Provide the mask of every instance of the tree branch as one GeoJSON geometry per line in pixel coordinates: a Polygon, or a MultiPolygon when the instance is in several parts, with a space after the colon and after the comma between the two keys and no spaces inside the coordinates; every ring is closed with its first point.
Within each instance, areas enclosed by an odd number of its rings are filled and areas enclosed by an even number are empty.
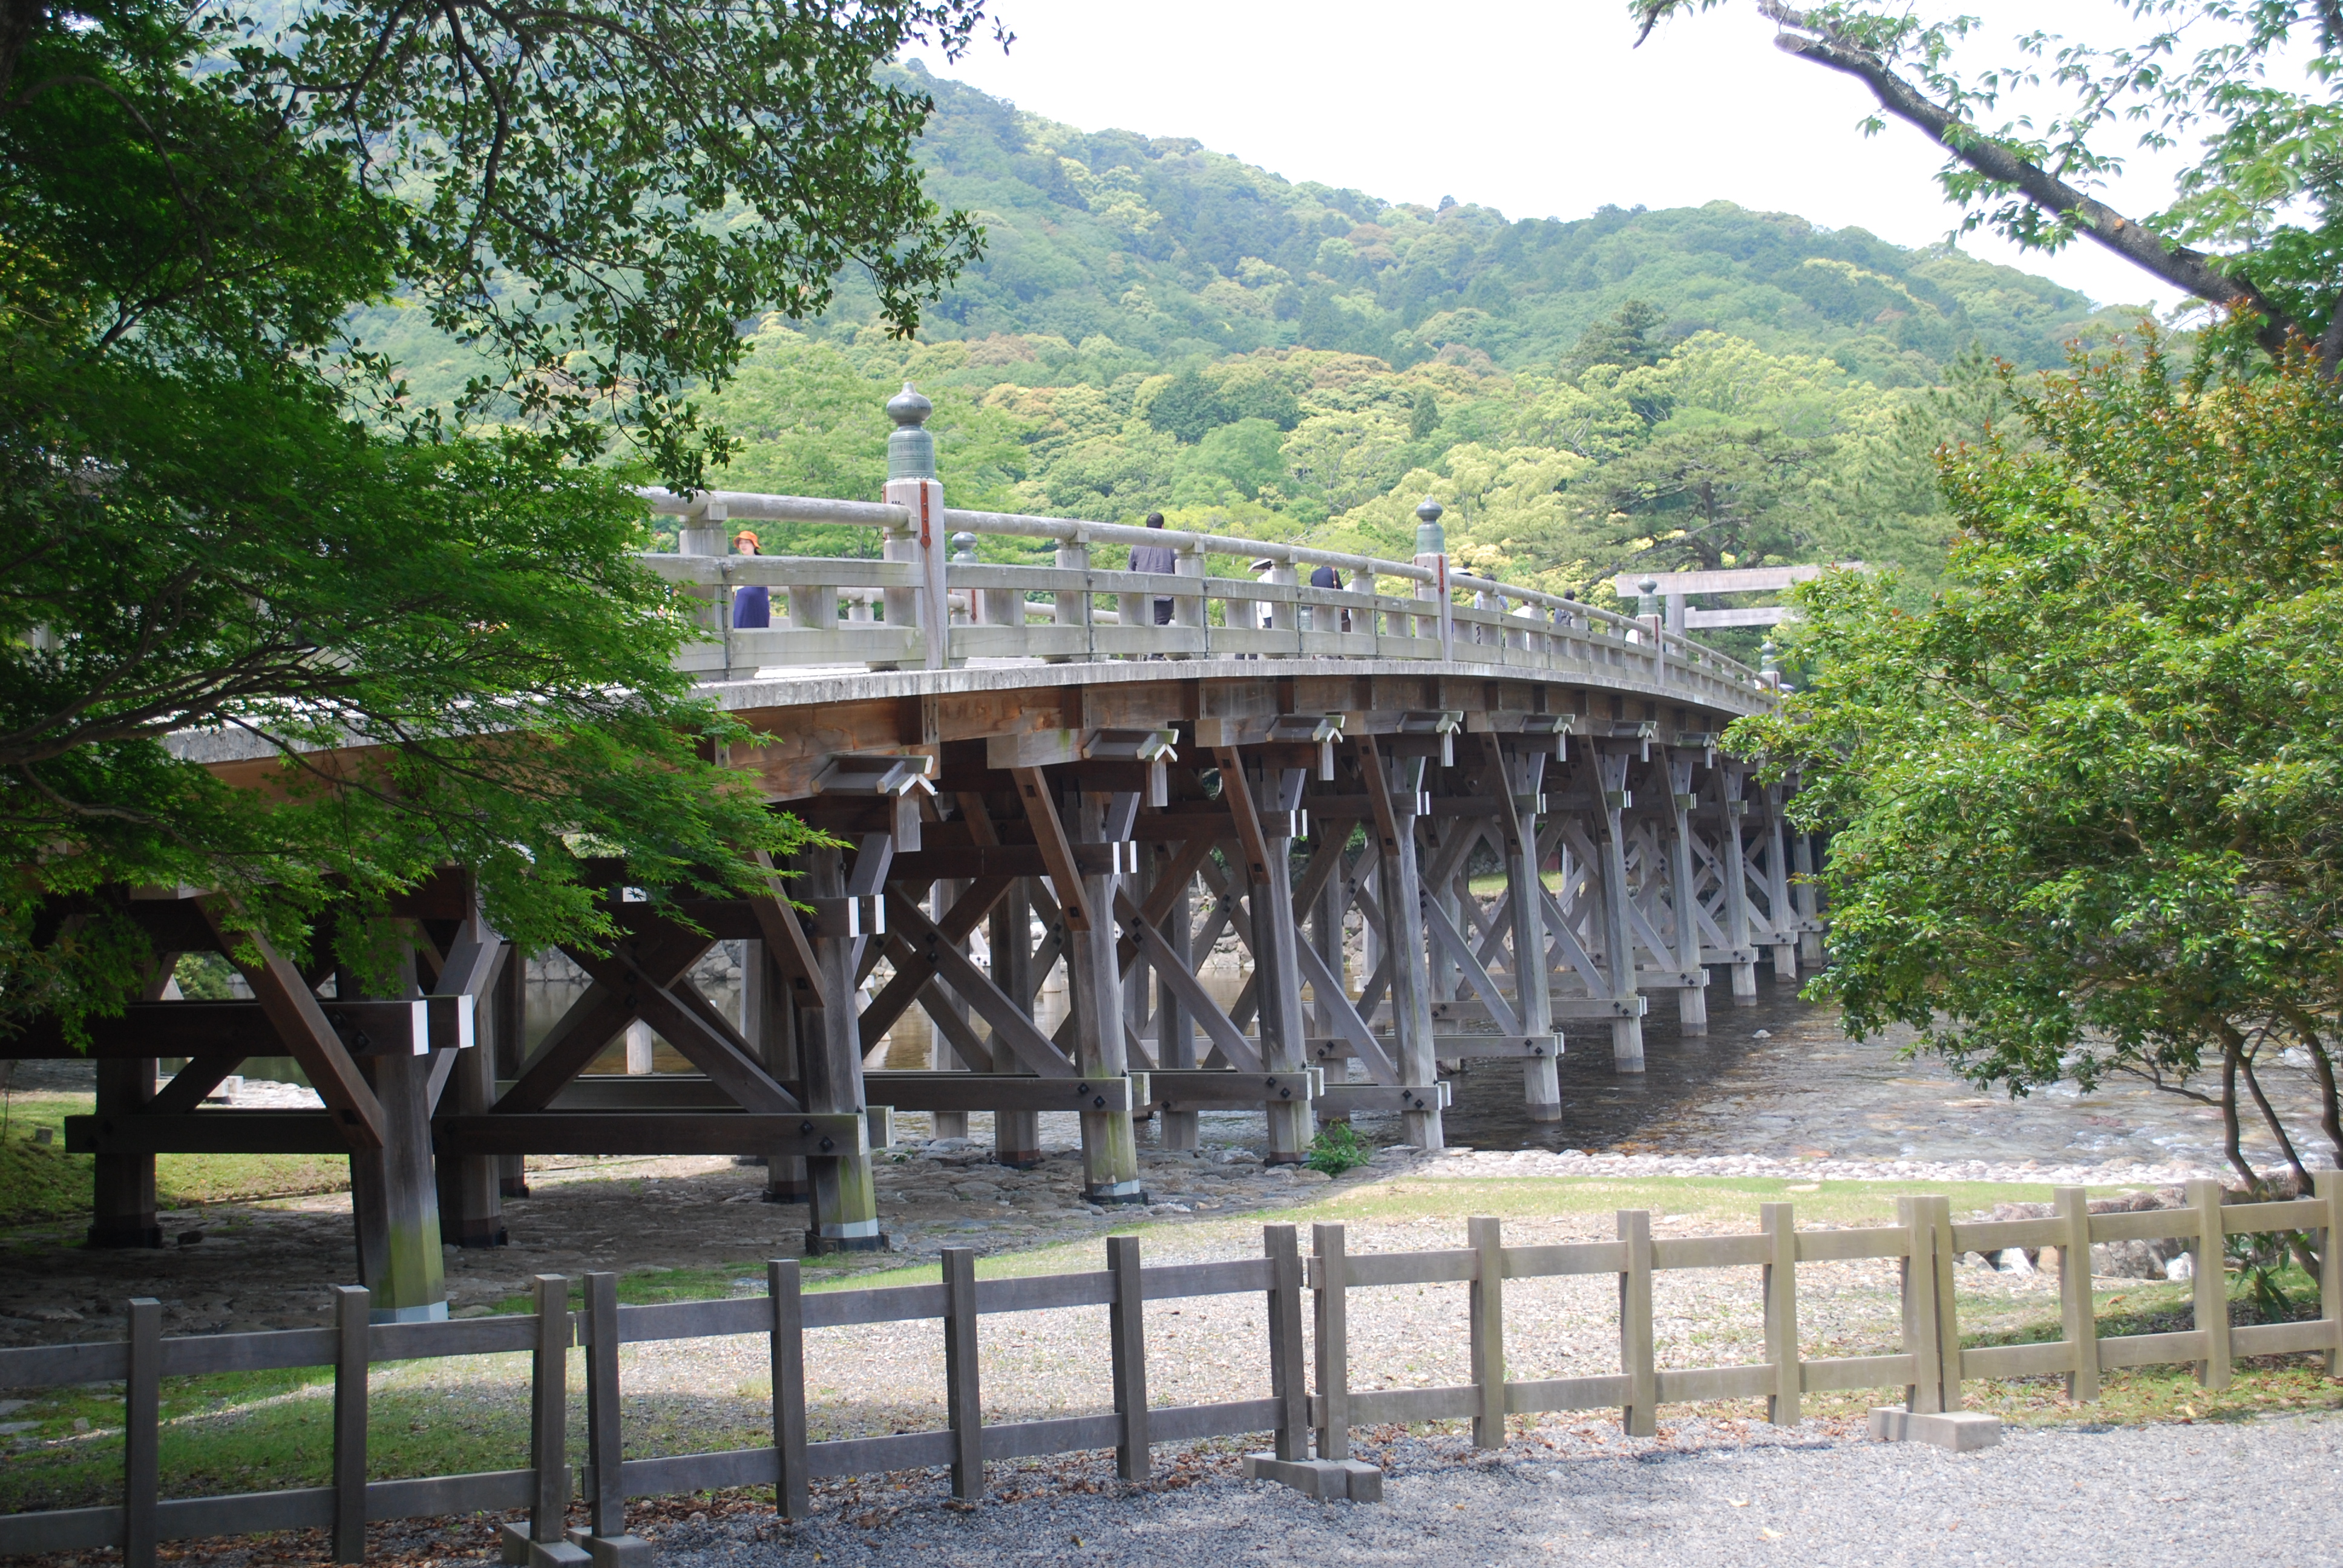
{"type": "MultiPolygon", "coordinates": [[[[1771,0],[1761,0],[1759,10],[1785,27],[1801,30],[1776,35],[1775,45],[1788,54],[1855,77],[1870,88],[1883,109],[1919,129],[1978,174],[2020,193],[2038,207],[2074,223],[2078,232],[2159,279],[2210,305],[2251,310],[2262,318],[2256,341],[2275,356],[2300,327],[2247,278],[2222,271],[2212,256],[2171,242],[2082,192],[1932,100],[1893,70],[1877,55],[1838,39],[1817,20],[1771,0]]],[[[2322,344],[2322,363],[2332,375],[2334,361],[2325,357],[2322,344]]]]}

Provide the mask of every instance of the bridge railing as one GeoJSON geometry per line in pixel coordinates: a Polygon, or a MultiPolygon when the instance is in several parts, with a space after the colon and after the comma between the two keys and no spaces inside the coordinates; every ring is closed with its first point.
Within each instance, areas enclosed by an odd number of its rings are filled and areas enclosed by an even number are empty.
{"type": "Polygon", "coordinates": [[[909,389],[888,407],[900,427],[890,440],[887,499],[877,503],[730,491],[642,491],[655,512],[678,518],[679,552],[643,555],[645,566],[705,600],[705,638],[679,654],[679,667],[708,679],[748,679],[759,670],[825,668],[933,668],[994,663],[1249,658],[1416,660],[1603,677],[1748,709],[1768,699],[1776,679],[1667,628],[1659,614],[1632,616],[1453,569],[1434,501],[1419,508],[1418,554],[1404,561],[1202,532],[944,508],[925,429],[926,400],[909,389]],[[727,554],[739,526],[763,520],[872,528],[879,536],[878,558],[727,554]],[[977,535],[1051,541],[1055,558],[1049,565],[983,563],[971,548],[977,535]],[[1176,568],[1153,574],[1092,564],[1091,551],[1099,547],[1169,547],[1176,568]],[[734,627],[735,592],[750,586],[769,590],[769,626],[734,627]],[[1252,577],[1212,576],[1211,557],[1268,563],[1252,577]],[[1311,587],[1304,578],[1321,565],[1340,574],[1342,588],[1311,587]]]}
{"type": "Polygon", "coordinates": [[[1628,616],[1523,587],[1450,570],[1444,556],[1403,561],[1196,532],[948,508],[931,516],[923,544],[909,508],[728,491],[686,498],[656,490],[647,494],[655,510],[688,519],[687,532],[717,536],[744,520],[782,520],[873,528],[880,535],[881,558],[699,553],[645,554],[643,564],[669,580],[704,592],[708,637],[681,654],[681,668],[716,678],[746,678],[759,668],[956,667],[973,662],[1322,658],[1429,660],[1551,671],[1598,670],[1692,695],[1762,697],[1771,678],[1663,626],[1657,617],[1628,616]],[[928,561],[948,547],[937,531],[1053,540],[1057,559],[1049,566],[980,562],[968,548],[928,561]],[[1178,565],[1170,575],[1091,565],[1093,546],[1168,546],[1178,565]],[[731,626],[734,590],[752,585],[769,589],[770,625],[763,629],[731,626]],[[1211,576],[1207,558],[1234,554],[1273,564],[1257,577],[1211,576]],[[1321,564],[1342,575],[1342,588],[1315,588],[1299,578],[1321,564]]]}

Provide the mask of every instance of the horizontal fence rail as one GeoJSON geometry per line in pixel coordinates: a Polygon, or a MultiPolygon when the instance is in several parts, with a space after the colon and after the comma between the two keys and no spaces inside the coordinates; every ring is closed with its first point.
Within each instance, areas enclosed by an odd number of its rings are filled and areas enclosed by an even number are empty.
{"type": "Polygon", "coordinates": [[[1658,615],[1624,616],[1557,595],[1453,571],[1444,552],[1402,561],[1197,532],[934,507],[924,518],[909,506],[721,491],[690,497],[653,489],[641,492],[655,511],[681,518],[683,553],[642,555],[645,567],[708,603],[700,618],[708,636],[678,655],[679,668],[713,678],[747,678],[759,669],[863,665],[880,668],[958,667],[974,661],[1332,658],[1442,661],[1604,678],[1748,708],[1765,703],[1779,681],[1667,628],[1658,615]],[[722,554],[724,523],[775,519],[879,529],[880,559],[722,554]],[[1051,566],[980,563],[970,548],[950,552],[947,531],[1052,541],[1056,558],[1051,566]],[[1141,572],[1092,565],[1092,546],[1159,547],[1173,552],[1174,572],[1141,572]],[[769,620],[764,628],[734,627],[734,590],[767,589],[769,620]],[[1257,578],[1210,577],[1207,557],[1234,555],[1267,565],[1257,578]],[[1312,588],[1301,578],[1320,566],[1334,569],[1343,587],[1312,588]]]}
{"type": "Polygon", "coordinates": [[[121,1546],[131,1568],[148,1568],[160,1541],[315,1526],[331,1530],[337,1562],[362,1561],[367,1520],[527,1509],[526,1542],[560,1543],[569,1500],[582,1491],[597,1541],[621,1539],[628,1498],[771,1485],[783,1517],[805,1517],[813,1480],[946,1467],[955,1497],[980,1497],[990,1462],[1113,1448],[1121,1476],[1144,1479],[1151,1444],[1265,1433],[1280,1459],[1347,1459],[1353,1427],[1469,1420],[1476,1444],[1502,1445],[1509,1415],[1617,1408],[1627,1433],[1651,1434],[1660,1403],[1763,1397],[1771,1422],[1795,1424],[1805,1393],[1887,1388],[1916,1412],[1959,1409],[1964,1381],[2064,1374],[2072,1398],[2096,1399],[2102,1372],[2147,1363],[2191,1363],[2207,1388],[2227,1386],[2234,1357],[2322,1352],[2330,1377],[2343,1371],[2343,1172],[2318,1172],[2314,1199],[2226,1206],[2217,1182],[2190,1182],[2186,1208],[2091,1215],[2083,1188],[2060,1188],[2046,1219],[1955,1223],[1946,1197],[1901,1197],[1896,1225],[1800,1231],[1790,1203],[1765,1203],[1755,1234],[1655,1238],[1647,1211],[1620,1211],[1614,1241],[1508,1247],[1496,1219],[1470,1220],[1464,1248],[1351,1255],[1341,1224],[1317,1224],[1306,1256],[1292,1225],[1265,1226],[1261,1258],[1143,1267],[1137,1237],[1109,1237],[1101,1271],[980,1282],[972,1251],[946,1250],[939,1283],[804,1292],[796,1261],[769,1262],[765,1295],[639,1306],[618,1303],[616,1274],[587,1274],[583,1312],[568,1311],[569,1281],[539,1275],[529,1316],[368,1327],[367,1291],[342,1287],[335,1328],[163,1340],[157,1302],[134,1300],[126,1342],[0,1351],[0,1388],[32,1389],[119,1379],[126,1386],[125,1503],[0,1517],[0,1556],[121,1546]],[[331,1485],[255,1494],[164,1500],[157,1461],[161,1378],[236,1370],[322,1366],[336,1373],[331,1485]],[[367,1370],[382,1362],[525,1351],[533,1352],[529,1465],[504,1472],[367,1482],[367,1370]],[[746,1450],[627,1459],[620,1436],[621,1345],[753,1333],[768,1340],[772,1376],[772,1442],[746,1450]],[[806,1419],[807,1330],[927,1321],[944,1334],[947,1423],[932,1431],[812,1442],[806,1419]],[[989,1424],[982,1420],[977,1352],[987,1315],[1105,1305],[1113,1409],[1099,1414],[989,1424]],[[1178,1407],[1150,1402],[1144,1321],[1150,1302],[1258,1292],[1267,1302],[1266,1397],[1178,1407]],[[1441,1387],[1352,1391],[1347,1315],[1355,1292],[1443,1283],[1466,1288],[1471,1382],[1441,1387]],[[1506,1374],[1504,1282],[1607,1275],[1617,1281],[1618,1370],[1574,1378],[1513,1380],[1506,1374]],[[1655,1363],[1653,1275],[1722,1267],[1757,1270],[1765,1357],[1740,1365],[1671,1369],[1655,1363]],[[1958,1256],[2014,1247],[2059,1250],[2063,1338],[2040,1344],[1963,1348],[1952,1282],[1958,1256]],[[1799,1352],[1796,1275],[1801,1263],[1893,1259],[1901,1271],[1902,1348],[1895,1353],[1808,1359],[1799,1352]],[[2087,1259],[2095,1241],[2183,1239],[2195,1254],[2194,1328],[2179,1332],[2099,1337],[2087,1259]],[[2303,1231],[2319,1234],[2320,1317],[2304,1322],[2231,1327],[2222,1256],[2227,1235],[2303,1231]],[[574,1484],[565,1446],[567,1355],[574,1343],[586,1352],[588,1455],[574,1484]]]}

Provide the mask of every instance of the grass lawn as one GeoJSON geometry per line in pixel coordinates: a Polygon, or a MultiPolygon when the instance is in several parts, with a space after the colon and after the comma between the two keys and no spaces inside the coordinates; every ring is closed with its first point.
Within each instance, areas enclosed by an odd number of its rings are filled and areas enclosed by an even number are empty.
{"type": "MultiPolygon", "coordinates": [[[[65,1153],[63,1122],[67,1116],[91,1113],[95,1106],[92,1095],[30,1093],[7,1096],[5,1135],[0,1135],[0,1227],[85,1218],[89,1212],[94,1157],[65,1153]],[[41,1129],[47,1129],[52,1142],[35,1141],[41,1129]]],[[[347,1190],[347,1161],[342,1158],[316,1155],[166,1154],[156,1157],[157,1205],[165,1209],[347,1190]]]]}

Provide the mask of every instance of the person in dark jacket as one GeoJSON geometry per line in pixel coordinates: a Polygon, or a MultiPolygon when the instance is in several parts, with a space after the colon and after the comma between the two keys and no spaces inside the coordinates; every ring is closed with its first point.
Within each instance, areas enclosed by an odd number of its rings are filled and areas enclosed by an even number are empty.
{"type": "MultiPolygon", "coordinates": [[[[1344,586],[1342,577],[1331,565],[1322,564],[1313,568],[1309,585],[1316,588],[1341,590],[1344,586]]],[[[1340,628],[1346,632],[1352,629],[1350,611],[1346,608],[1340,612],[1340,628]]]]}
{"type": "MultiPolygon", "coordinates": [[[[1176,571],[1176,552],[1168,545],[1143,545],[1133,547],[1129,568],[1135,572],[1171,574],[1176,571]]],[[[1154,624],[1166,626],[1172,622],[1173,601],[1170,597],[1158,597],[1153,599],[1154,624]]],[[[1165,527],[1165,519],[1161,512],[1151,512],[1145,518],[1145,528],[1160,530],[1165,527]]]]}
{"type": "MultiPolygon", "coordinates": [[[[764,585],[750,584],[735,590],[733,626],[737,628],[769,628],[770,624],[769,589],[764,585]]],[[[755,531],[744,528],[736,533],[733,542],[736,553],[749,556],[760,555],[760,542],[755,531]]]]}

